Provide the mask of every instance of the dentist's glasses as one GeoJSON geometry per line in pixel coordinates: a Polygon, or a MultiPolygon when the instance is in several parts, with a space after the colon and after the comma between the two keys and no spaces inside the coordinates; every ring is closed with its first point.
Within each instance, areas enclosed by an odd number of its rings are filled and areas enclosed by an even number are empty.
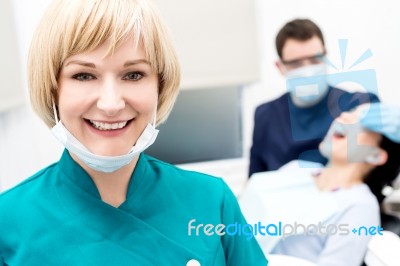
{"type": "Polygon", "coordinates": [[[323,63],[325,58],[326,52],[312,56],[300,58],[299,59],[289,60],[288,61],[281,59],[281,61],[286,68],[286,69],[290,70],[302,67],[308,65],[314,65],[323,63]]]}

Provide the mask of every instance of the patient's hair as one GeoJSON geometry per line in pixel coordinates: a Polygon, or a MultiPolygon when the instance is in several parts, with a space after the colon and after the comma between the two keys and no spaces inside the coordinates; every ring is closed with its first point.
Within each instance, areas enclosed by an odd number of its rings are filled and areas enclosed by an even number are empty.
{"type": "Polygon", "coordinates": [[[390,185],[393,180],[397,177],[400,171],[400,143],[395,143],[390,140],[383,135],[380,143],[380,147],[387,152],[388,155],[387,162],[384,164],[375,168],[364,177],[364,182],[368,185],[372,192],[377,198],[380,204],[382,202],[385,196],[382,194],[382,190],[386,185],[390,185]]]}
{"type": "Polygon", "coordinates": [[[310,39],[316,35],[321,41],[324,46],[324,40],[322,32],[318,26],[312,21],[308,19],[296,19],[286,23],[278,33],[275,40],[276,48],[278,54],[281,59],[282,57],[282,51],[285,44],[288,39],[294,39],[300,41],[306,41],[310,39]]]}

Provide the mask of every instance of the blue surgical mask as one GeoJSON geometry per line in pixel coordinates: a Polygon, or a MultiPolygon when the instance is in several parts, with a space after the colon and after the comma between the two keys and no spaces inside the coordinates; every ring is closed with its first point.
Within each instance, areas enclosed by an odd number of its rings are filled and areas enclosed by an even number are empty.
{"type": "Polygon", "coordinates": [[[326,79],[326,68],[325,64],[320,63],[322,64],[310,65],[287,71],[285,75],[287,79],[287,89],[290,94],[292,100],[295,105],[301,107],[308,107],[314,105],[320,101],[326,94],[328,90],[328,85],[326,79]]]}
{"type": "Polygon", "coordinates": [[[57,117],[54,104],[53,105],[55,114],[56,124],[51,130],[52,134],[64,145],[67,150],[75,155],[90,168],[96,171],[108,173],[113,172],[128,164],[137,156],[151,145],[153,144],[158,134],[159,130],[154,127],[156,126],[149,123],[139,137],[136,143],[127,154],[118,156],[103,156],[94,154],[87,149],[80,141],[73,136],[57,117]]]}

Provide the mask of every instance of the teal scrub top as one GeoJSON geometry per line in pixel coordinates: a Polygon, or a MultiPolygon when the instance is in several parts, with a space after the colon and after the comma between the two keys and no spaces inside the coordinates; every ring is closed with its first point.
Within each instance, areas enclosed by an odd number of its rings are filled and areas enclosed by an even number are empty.
{"type": "Polygon", "coordinates": [[[65,149],[60,161],[42,170],[15,187],[0,195],[0,265],[18,266],[43,265],[71,265],[76,266],[103,265],[128,266],[137,265],[171,265],[175,266],[196,265],[187,262],[198,261],[200,266],[211,265],[230,265],[234,266],[253,265],[267,265],[267,261],[254,238],[241,234],[210,235],[210,232],[199,226],[198,236],[195,229],[189,230],[189,220],[196,219],[191,225],[208,224],[246,224],[235,197],[225,183],[221,179],[190,171],[186,171],[143,154],[141,154],[130,181],[125,203],[116,208],[102,201],[95,185],[90,177],[71,157],[65,149]]]}

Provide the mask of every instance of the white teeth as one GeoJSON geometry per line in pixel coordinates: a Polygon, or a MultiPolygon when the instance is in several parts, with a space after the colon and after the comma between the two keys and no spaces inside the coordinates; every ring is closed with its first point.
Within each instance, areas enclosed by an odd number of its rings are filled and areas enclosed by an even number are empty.
{"type": "Polygon", "coordinates": [[[120,129],[126,126],[126,125],[128,121],[117,123],[109,123],[99,122],[91,120],[90,119],[91,124],[97,129],[102,130],[111,130],[120,129]]]}

